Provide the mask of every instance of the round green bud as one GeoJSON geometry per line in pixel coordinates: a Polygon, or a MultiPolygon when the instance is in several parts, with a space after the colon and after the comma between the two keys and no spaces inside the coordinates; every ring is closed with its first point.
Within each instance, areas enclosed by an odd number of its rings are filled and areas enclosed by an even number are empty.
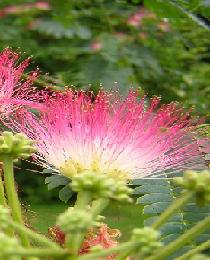
{"type": "Polygon", "coordinates": [[[189,170],[185,172],[183,177],[180,177],[174,178],[174,183],[178,186],[179,186],[185,190],[187,190],[195,192],[196,200],[197,204],[202,206],[209,203],[210,201],[210,171],[206,170],[205,170],[201,172],[197,172],[190,170],[189,170]]]}
{"type": "Polygon", "coordinates": [[[22,257],[13,255],[13,251],[15,253],[16,250],[21,247],[17,239],[15,238],[10,237],[3,233],[0,233],[0,254],[2,258],[0,259],[9,260],[21,260],[21,258],[22,257]]]}
{"type": "Polygon", "coordinates": [[[34,142],[28,139],[25,135],[20,133],[12,135],[14,134],[6,131],[2,133],[2,136],[0,136],[0,159],[2,159],[6,156],[8,156],[15,160],[19,158],[23,158],[23,159],[27,158],[33,154],[35,151],[36,153],[36,148],[32,145],[34,145],[34,142]]]}
{"type": "Polygon", "coordinates": [[[110,174],[105,174],[89,171],[83,171],[82,173],[77,175],[72,178],[72,181],[71,186],[73,191],[78,192],[82,191],[86,191],[90,192],[92,197],[97,199],[100,198],[110,198],[118,200],[130,200],[129,195],[131,193],[131,189],[128,188],[125,181],[119,180],[110,176],[108,175],[110,174]]]}
{"type": "Polygon", "coordinates": [[[84,231],[91,226],[95,224],[95,223],[92,218],[92,216],[87,210],[72,208],[74,207],[69,207],[64,213],[60,214],[60,215],[57,220],[57,225],[60,226],[61,229],[67,233],[78,233],[84,231]]]}
{"type": "Polygon", "coordinates": [[[132,241],[136,243],[136,254],[146,255],[147,256],[152,254],[152,253],[163,245],[159,240],[160,236],[159,232],[150,227],[145,227],[141,229],[137,228],[133,230],[131,240],[132,241]]]}

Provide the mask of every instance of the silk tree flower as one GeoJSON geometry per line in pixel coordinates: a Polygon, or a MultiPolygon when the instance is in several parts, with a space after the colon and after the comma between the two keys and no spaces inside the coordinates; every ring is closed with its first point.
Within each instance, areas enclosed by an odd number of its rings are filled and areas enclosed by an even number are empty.
{"type": "MultiPolygon", "coordinates": [[[[117,239],[122,235],[118,229],[113,229],[109,228],[106,224],[104,224],[99,227],[96,227],[89,229],[87,233],[79,251],[80,256],[81,255],[89,253],[94,246],[100,246],[104,248],[105,249],[110,248],[117,245],[118,243],[117,239]]],[[[64,246],[66,238],[66,234],[61,230],[59,226],[56,226],[49,228],[48,233],[49,231],[49,234],[56,242],[62,246],[64,246]]],[[[107,260],[115,259],[115,255],[111,255],[106,257],[107,260]]]]}
{"type": "Polygon", "coordinates": [[[27,75],[27,79],[23,80],[22,78],[24,74],[24,70],[28,67],[30,60],[29,58],[18,64],[19,59],[19,55],[8,48],[7,48],[0,53],[0,111],[1,117],[6,116],[19,107],[23,104],[33,106],[38,108],[39,106],[35,101],[41,100],[41,96],[44,96],[44,92],[37,93],[34,87],[31,86],[33,82],[37,77],[37,70],[27,75]]]}
{"type": "Polygon", "coordinates": [[[130,179],[136,179],[146,177],[158,177],[166,174],[175,174],[186,169],[199,169],[204,167],[205,162],[196,137],[194,131],[200,121],[190,116],[190,112],[186,112],[180,107],[178,103],[172,103],[165,105],[160,105],[160,99],[154,96],[149,103],[147,97],[139,98],[139,93],[131,90],[126,98],[122,98],[117,92],[106,92],[101,90],[97,96],[85,94],[83,91],[77,91],[70,90],[64,93],[58,93],[52,98],[46,98],[44,103],[45,109],[37,116],[23,109],[17,112],[7,124],[10,127],[14,130],[25,133],[31,139],[36,141],[38,152],[35,156],[36,161],[45,167],[53,167],[63,174],[71,178],[75,175],[87,170],[108,174],[115,176],[125,176],[130,179]]]}

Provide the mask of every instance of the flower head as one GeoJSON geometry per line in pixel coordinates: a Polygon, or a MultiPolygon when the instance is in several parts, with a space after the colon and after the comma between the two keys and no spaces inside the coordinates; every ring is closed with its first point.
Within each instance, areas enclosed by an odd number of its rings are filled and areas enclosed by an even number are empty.
{"type": "MultiPolygon", "coordinates": [[[[119,230],[110,228],[105,224],[103,224],[99,227],[90,228],[87,233],[84,240],[82,245],[79,251],[80,256],[81,255],[89,253],[93,247],[97,246],[101,246],[105,249],[110,248],[117,245],[118,244],[117,240],[120,236],[121,234],[119,230]]],[[[59,226],[55,226],[51,228],[49,228],[49,233],[55,241],[63,246],[65,243],[66,238],[66,234],[61,230],[59,226]]],[[[114,255],[107,256],[107,260],[115,259],[115,255],[114,255]]]]}
{"type": "Polygon", "coordinates": [[[77,92],[70,90],[65,93],[57,93],[54,98],[46,99],[45,104],[45,110],[42,111],[39,116],[34,115],[25,110],[19,111],[10,122],[9,126],[20,132],[24,132],[28,137],[37,142],[38,153],[35,158],[39,162],[45,166],[52,166],[65,175],[68,171],[71,177],[87,170],[108,174],[119,177],[133,179],[151,176],[156,177],[166,173],[176,173],[188,169],[198,169],[204,167],[204,159],[201,152],[193,130],[199,122],[190,116],[189,112],[185,113],[181,107],[176,103],[159,106],[160,99],[156,97],[152,98],[150,103],[146,106],[147,97],[139,98],[137,92],[131,90],[126,98],[122,98],[115,92],[104,92],[102,89],[97,96],[87,94],[82,91],[77,92]]]}
{"type": "Polygon", "coordinates": [[[35,11],[49,11],[51,8],[50,4],[48,2],[44,1],[37,1],[39,2],[31,3],[27,3],[16,5],[11,5],[7,6],[1,10],[3,14],[3,16],[6,15],[19,15],[30,12],[35,11]]]}
{"type": "Polygon", "coordinates": [[[8,48],[0,53],[0,110],[1,116],[6,116],[19,107],[24,104],[32,106],[32,104],[37,107],[39,105],[33,102],[40,99],[42,92],[36,94],[35,88],[31,86],[33,81],[36,79],[38,73],[35,71],[27,75],[27,79],[23,81],[24,71],[28,66],[30,61],[29,58],[18,64],[19,56],[18,54],[13,52],[8,48]]]}

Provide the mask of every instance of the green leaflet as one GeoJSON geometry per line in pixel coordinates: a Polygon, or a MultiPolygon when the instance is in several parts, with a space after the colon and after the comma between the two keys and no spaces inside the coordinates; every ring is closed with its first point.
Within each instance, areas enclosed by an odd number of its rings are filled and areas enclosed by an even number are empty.
{"type": "MultiPolygon", "coordinates": [[[[141,185],[133,189],[135,195],[140,194],[141,196],[137,199],[137,203],[144,206],[143,214],[145,215],[146,220],[144,221],[144,225],[147,226],[151,225],[157,218],[170,204],[180,193],[180,189],[174,186],[169,180],[165,179],[158,180],[152,179],[145,180],[135,180],[134,183],[136,185],[141,185]]],[[[171,217],[160,229],[162,240],[166,245],[176,239],[188,229],[189,229],[193,226],[199,221],[203,219],[210,214],[210,205],[205,207],[201,207],[197,206],[194,202],[189,202],[185,207],[171,217]]],[[[194,241],[194,244],[198,244],[203,242],[209,239],[210,235],[210,228],[204,232],[204,233],[197,237],[196,241],[194,241]]],[[[192,248],[192,244],[183,247],[175,254],[168,259],[174,259],[175,256],[181,255],[192,248]]]]}
{"type": "Polygon", "coordinates": [[[69,179],[61,175],[53,175],[49,177],[46,177],[45,180],[45,184],[49,185],[48,186],[48,190],[50,190],[59,187],[57,186],[61,186],[69,184],[70,180],[69,182],[69,179]]]}
{"type": "Polygon", "coordinates": [[[67,203],[70,198],[72,197],[73,193],[74,192],[70,189],[69,185],[64,186],[61,190],[60,188],[59,195],[59,199],[64,202],[67,203]]]}
{"type": "MultiPolygon", "coordinates": [[[[137,183],[142,186],[134,188],[134,194],[141,194],[142,196],[137,199],[137,203],[144,205],[143,215],[144,213],[147,217],[144,223],[146,225],[151,225],[157,217],[159,215],[170,205],[174,198],[174,193],[173,188],[170,183],[167,179],[150,179],[146,180],[138,180],[134,181],[135,186],[137,183]]],[[[170,218],[168,222],[162,226],[160,230],[161,232],[163,241],[166,243],[175,239],[179,234],[183,233],[186,229],[186,225],[183,219],[183,215],[181,212],[177,212],[177,214],[170,218]]]]}
{"type": "Polygon", "coordinates": [[[58,174],[54,175],[45,178],[45,184],[49,185],[48,186],[48,190],[51,190],[55,188],[60,187],[59,195],[59,199],[62,201],[66,203],[72,197],[73,193],[73,192],[70,187],[69,182],[70,184],[70,180],[66,177],[62,175],[58,174]]]}

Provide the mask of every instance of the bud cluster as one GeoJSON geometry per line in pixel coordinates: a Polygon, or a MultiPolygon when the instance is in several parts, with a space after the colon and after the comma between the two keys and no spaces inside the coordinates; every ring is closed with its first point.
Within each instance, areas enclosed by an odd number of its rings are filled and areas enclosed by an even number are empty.
{"type": "Polygon", "coordinates": [[[60,226],[61,229],[67,233],[78,233],[84,231],[89,227],[94,225],[96,223],[95,222],[92,218],[92,216],[87,210],[83,209],[79,209],[71,207],[69,207],[65,212],[60,215],[59,216],[57,220],[57,225],[60,226]]]}
{"type": "Polygon", "coordinates": [[[202,206],[203,205],[210,203],[210,171],[206,170],[205,170],[201,172],[197,172],[189,170],[185,172],[183,177],[179,177],[175,178],[174,179],[175,184],[181,187],[186,190],[189,190],[195,192],[195,193],[197,204],[202,206]]]}
{"type": "Polygon", "coordinates": [[[133,230],[131,239],[132,241],[137,243],[136,252],[137,254],[144,255],[150,255],[156,250],[163,245],[160,241],[158,241],[160,236],[159,232],[149,227],[145,227],[141,229],[137,228],[133,230]]]}
{"type": "Polygon", "coordinates": [[[2,136],[0,136],[0,156],[1,160],[4,156],[8,156],[15,160],[15,159],[22,158],[24,159],[29,157],[29,156],[35,152],[36,152],[36,148],[33,146],[34,142],[28,139],[24,134],[20,133],[14,134],[13,136],[13,133],[6,131],[2,133],[2,136]]]}
{"type": "Polygon", "coordinates": [[[92,197],[97,199],[100,198],[110,198],[115,199],[120,201],[125,200],[130,201],[131,199],[129,196],[130,192],[131,194],[131,189],[128,188],[125,181],[109,176],[109,174],[103,174],[95,172],[87,171],[85,171],[80,174],[76,175],[72,180],[71,186],[72,188],[75,192],[86,191],[90,192],[92,197]]]}

